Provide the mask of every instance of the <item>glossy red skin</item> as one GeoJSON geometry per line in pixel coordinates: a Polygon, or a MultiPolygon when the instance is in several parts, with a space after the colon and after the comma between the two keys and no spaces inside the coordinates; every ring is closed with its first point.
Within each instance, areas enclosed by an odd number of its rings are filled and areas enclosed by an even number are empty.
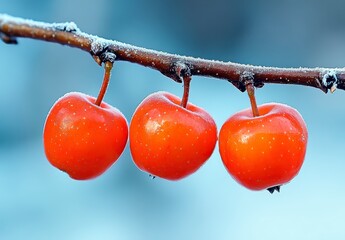
{"type": "Polygon", "coordinates": [[[181,99],[167,92],[158,92],[152,94],[145,98],[137,108],[132,118],[130,125],[130,148],[133,160],[138,168],[155,176],[170,180],[177,180],[185,177],[193,173],[202,166],[211,155],[214,150],[217,139],[217,130],[215,122],[209,114],[204,110],[188,102],[186,109],[180,106],[181,99]]]}
{"type": "Polygon", "coordinates": [[[125,147],[128,136],[128,127],[126,119],[120,111],[113,107],[103,102],[100,106],[95,105],[95,98],[82,93],[73,92],[65,95],[56,102],[51,109],[48,115],[45,123],[43,136],[45,153],[50,163],[59,169],[69,174],[70,177],[77,180],[83,180],[95,178],[104,172],[119,158],[125,147]]]}
{"type": "Polygon", "coordinates": [[[252,190],[260,190],[288,183],[291,180],[297,175],[303,163],[306,151],[308,135],[306,126],[304,121],[300,114],[294,109],[286,105],[275,103],[269,103],[258,107],[260,115],[259,117],[253,117],[251,109],[244,110],[233,115],[225,122],[220,131],[219,138],[219,149],[221,157],[226,168],[232,177],[238,182],[244,186],[252,190]]]}

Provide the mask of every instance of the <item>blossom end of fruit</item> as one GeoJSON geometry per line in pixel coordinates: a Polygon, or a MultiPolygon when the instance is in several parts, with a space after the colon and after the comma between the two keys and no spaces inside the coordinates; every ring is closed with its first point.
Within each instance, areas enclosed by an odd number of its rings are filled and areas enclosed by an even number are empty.
{"type": "Polygon", "coordinates": [[[275,191],[280,192],[281,185],[276,185],[278,186],[274,186],[266,189],[271,193],[272,195],[275,191]]]}

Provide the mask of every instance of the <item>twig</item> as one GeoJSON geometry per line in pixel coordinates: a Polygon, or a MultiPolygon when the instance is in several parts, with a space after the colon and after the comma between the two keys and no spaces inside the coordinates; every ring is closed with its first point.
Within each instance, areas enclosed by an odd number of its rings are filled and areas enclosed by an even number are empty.
{"type": "Polygon", "coordinates": [[[24,19],[10,16],[6,14],[0,14],[0,37],[5,43],[12,44],[17,43],[17,38],[29,38],[62,44],[77,48],[89,52],[99,65],[108,61],[112,61],[115,59],[108,59],[116,55],[115,61],[121,60],[135,63],[158,70],[158,71],[178,82],[182,82],[183,78],[181,74],[181,66],[185,66],[184,71],[188,71],[191,75],[196,75],[213,77],[217,79],[226,79],[243,92],[246,89],[242,79],[243,74],[252,74],[254,86],[261,87],[266,83],[291,84],[303,85],[317,88],[325,92],[329,90],[341,89],[345,90],[345,68],[281,68],[257,66],[210,60],[198,58],[182,56],[143,48],[115,41],[102,38],[82,32],[78,28],[73,22],[69,23],[47,23],[24,19]]]}

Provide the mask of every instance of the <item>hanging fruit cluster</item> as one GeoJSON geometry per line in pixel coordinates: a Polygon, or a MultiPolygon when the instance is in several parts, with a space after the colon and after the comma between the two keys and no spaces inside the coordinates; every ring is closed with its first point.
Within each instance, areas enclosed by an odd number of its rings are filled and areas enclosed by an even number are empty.
{"type": "MultiPolygon", "coordinates": [[[[128,135],[131,154],[134,161],[138,168],[154,176],[170,180],[176,180],[181,179],[197,171],[211,156],[215,148],[218,138],[217,128],[214,120],[205,110],[188,102],[189,90],[191,75],[186,73],[182,76],[184,84],[184,93],[182,99],[167,92],[157,92],[150,95],[142,101],[133,114],[129,128],[126,119],[120,111],[102,101],[108,85],[112,66],[112,62],[105,62],[105,71],[103,84],[97,99],[82,93],[75,92],[66,94],[53,105],[46,119],[43,136],[45,153],[50,163],[59,169],[69,174],[71,178],[79,180],[92,179],[102,174],[120,157],[127,143],[128,135]]],[[[253,83],[247,74],[244,80],[251,104],[251,109],[244,110],[235,114],[226,120],[219,133],[219,152],[225,167],[229,173],[238,183],[251,190],[261,190],[266,189],[272,192],[279,191],[281,185],[288,183],[297,175],[303,163],[306,151],[308,135],[305,122],[297,110],[286,105],[275,103],[264,104],[258,107],[255,100],[253,83]]]]}

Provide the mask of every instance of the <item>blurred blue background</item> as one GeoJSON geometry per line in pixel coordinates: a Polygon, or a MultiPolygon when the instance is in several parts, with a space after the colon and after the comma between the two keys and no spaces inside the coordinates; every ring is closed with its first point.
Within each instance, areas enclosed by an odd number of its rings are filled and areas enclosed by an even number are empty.
{"type": "MultiPolygon", "coordinates": [[[[266,239],[345,239],[344,223],[345,209],[345,159],[344,155],[345,129],[344,92],[339,90],[331,95],[312,88],[298,86],[268,85],[257,91],[258,103],[274,101],[288,104],[298,109],[309,127],[309,144],[305,161],[300,174],[279,193],[271,195],[267,191],[252,192],[238,185],[227,173],[216,150],[210,160],[196,173],[176,183],[150,177],[136,168],[131,159],[128,146],[116,164],[102,176],[92,181],[75,181],[51,166],[45,158],[42,143],[42,129],[46,115],[56,99],[70,91],[81,91],[95,96],[101,83],[103,71],[86,52],[59,45],[20,38],[17,47],[0,43],[0,239],[66,239],[266,239]]],[[[150,0],[144,1],[122,0],[117,1],[103,0],[96,1],[68,0],[36,1],[2,0],[0,4],[1,12],[21,17],[50,22],[75,21],[81,30],[107,38],[158,50],[205,58],[260,65],[283,67],[343,67],[345,63],[345,2],[333,0],[323,1],[276,1],[272,0],[254,1],[243,0],[185,1],[181,0],[169,1],[150,0]]],[[[105,100],[120,109],[128,120],[141,100],[150,93],[159,90],[166,90],[178,95],[182,95],[182,85],[175,83],[157,72],[134,64],[118,62],[113,72],[112,81],[105,100]]],[[[224,81],[194,76],[190,100],[211,112],[219,128],[231,114],[249,106],[248,97],[224,81]]]]}

